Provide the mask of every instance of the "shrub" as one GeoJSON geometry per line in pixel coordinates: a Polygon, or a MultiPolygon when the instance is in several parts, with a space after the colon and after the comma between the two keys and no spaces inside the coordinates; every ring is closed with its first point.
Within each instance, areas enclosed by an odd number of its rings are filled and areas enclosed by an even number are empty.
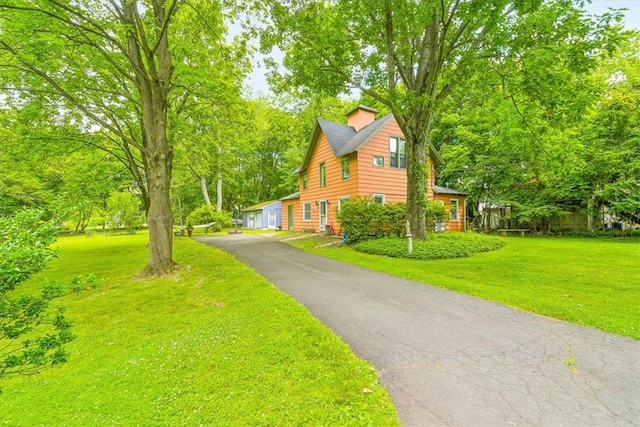
{"type": "Polygon", "coordinates": [[[622,230],[610,230],[604,231],[600,230],[588,231],[574,231],[554,232],[546,233],[546,235],[551,236],[590,238],[608,239],[609,238],[640,238],[640,229],[634,229],[629,228],[622,230]]]}
{"type": "Polygon", "coordinates": [[[498,237],[482,235],[468,232],[470,233],[430,233],[425,240],[413,240],[413,252],[409,255],[406,240],[394,237],[379,239],[373,239],[361,242],[356,245],[357,250],[365,253],[400,258],[427,260],[467,257],[480,252],[487,252],[502,248],[505,243],[504,239],[498,237]]]}
{"type": "Polygon", "coordinates": [[[379,229],[377,235],[403,237],[406,233],[406,222],[407,212],[406,203],[397,202],[399,203],[388,203],[380,206],[382,207],[380,214],[380,218],[381,224],[378,225],[379,229]]]}
{"type": "Polygon", "coordinates": [[[447,219],[447,212],[443,204],[435,202],[427,202],[425,209],[426,230],[434,230],[436,225],[436,224],[445,222],[447,219]]]}
{"type": "MultiPolygon", "coordinates": [[[[370,198],[354,198],[346,201],[342,204],[341,209],[337,214],[338,220],[343,231],[346,235],[347,243],[356,243],[368,237],[386,237],[390,236],[403,237],[406,233],[406,214],[407,210],[406,203],[401,202],[381,204],[375,203],[370,198]]],[[[434,230],[436,223],[444,222],[447,217],[447,213],[443,205],[433,202],[428,202],[425,210],[427,230],[434,230]]]]}
{"type": "Polygon", "coordinates": [[[65,287],[62,283],[51,281],[45,283],[38,294],[22,292],[17,288],[34,274],[44,269],[58,253],[50,248],[56,239],[57,226],[53,223],[41,221],[42,212],[35,210],[26,210],[17,213],[14,217],[0,217],[0,379],[6,375],[15,374],[30,374],[39,372],[43,368],[65,362],[67,354],[65,346],[74,338],[70,331],[71,323],[64,317],[64,310],[61,306],[55,309],[50,307],[52,301],[71,292],[77,292],[88,287],[95,287],[99,284],[92,277],[85,279],[78,277],[73,278],[69,286],[65,287]]]}
{"type": "Polygon", "coordinates": [[[380,237],[394,235],[400,237],[404,233],[406,217],[406,204],[402,203],[389,203],[385,204],[375,203],[370,198],[354,198],[346,201],[342,204],[341,209],[337,214],[343,233],[346,233],[346,238],[348,243],[355,243],[369,236],[375,236],[380,237]]]}
{"type": "Polygon", "coordinates": [[[216,223],[207,229],[207,231],[219,231],[224,227],[229,228],[231,225],[232,214],[223,211],[217,212],[215,207],[206,205],[202,205],[191,212],[187,217],[187,223],[195,225],[206,224],[213,222],[216,223]]]}

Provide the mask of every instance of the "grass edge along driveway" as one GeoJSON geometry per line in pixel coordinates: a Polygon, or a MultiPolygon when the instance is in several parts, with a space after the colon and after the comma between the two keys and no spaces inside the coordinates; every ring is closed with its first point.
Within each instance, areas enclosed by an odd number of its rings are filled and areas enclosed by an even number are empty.
{"type": "Polygon", "coordinates": [[[471,295],[535,313],[595,328],[640,340],[640,261],[640,239],[536,238],[508,237],[504,248],[492,252],[479,254],[466,258],[425,261],[393,258],[362,253],[351,247],[330,247],[318,248],[314,239],[293,240],[288,243],[313,253],[412,280],[471,295]]]}
{"type": "Polygon", "coordinates": [[[102,237],[66,237],[59,240],[62,251],[60,258],[27,285],[34,286],[47,277],[61,278],[73,273],[93,274],[107,279],[101,288],[66,297],[62,302],[75,325],[73,331],[77,338],[69,347],[69,362],[32,377],[15,377],[5,380],[0,398],[0,424],[16,426],[47,425],[83,426],[88,425],[256,425],[360,425],[399,426],[397,413],[385,389],[379,384],[374,368],[354,355],[347,345],[310,315],[306,309],[228,254],[184,238],[175,239],[174,257],[181,267],[175,274],[162,279],[136,280],[133,276],[144,268],[148,236],[139,234],[132,236],[102,237]]]}

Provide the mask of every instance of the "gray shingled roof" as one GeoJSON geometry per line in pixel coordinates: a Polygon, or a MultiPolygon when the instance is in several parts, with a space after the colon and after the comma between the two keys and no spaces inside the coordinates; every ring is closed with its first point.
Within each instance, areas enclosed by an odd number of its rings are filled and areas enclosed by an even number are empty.
{"type": "Polygon", "coordinates": [[[436,185],[435,184],[434,189],[435,194],[444,194],[457,195],[461,195],[465,196],[468,194],[463,192],[453,189],[436,185]]]}
{"type": "MultiPolygon", "coordinates": [[[[356,132],[354,128],[350,126],[333,122],[320,118],[317,119],[317,123],[309,142],[301,167],[297,168],[292,174],[296,174],[306,170],[316,143],[320,130],[325,134],[335,156],[338,157],[345,156],[358,150],[380,129],[393,118],[393,114],[388,114],[362,128],[360,131],[356,132]]],[[[436,149],[429,143],[429,148],[430,154],[437,164],[443,164],[444,162],[436,149]]],[[[371,111],[376,111],[368,108],[366,108],[371,111]]],[[[447,194],[455,194],[453,193],[444,193],[447,194]]]]}
{"type": "Polygon", "coordinates": [[[334,153],[338,157],[338,153],[344,146],[356,133],[353,127],[333,122],[320,118],[318,118],[318,124],[327,138],[334,153]]]}
{"type": "Polygon", "coordinates": [[[300,198],[300,192],[296,192],[279,199],[279,200],[283,201],[287,200],[298,199],[300,198]]]}
{"type": "Polygon", "coordinates": [[[364,127],[358,132],[353,135],[336,154],[336,156],[343,156],[356,151],[369,140],[370,137],[372,136],[394,116],[392,114],[388,114],[364,127]]]}

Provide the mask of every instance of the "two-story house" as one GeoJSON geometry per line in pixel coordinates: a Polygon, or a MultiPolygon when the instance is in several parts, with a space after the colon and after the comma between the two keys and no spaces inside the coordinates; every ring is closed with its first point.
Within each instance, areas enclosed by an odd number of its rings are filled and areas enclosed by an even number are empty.
{"type": "MultiPolygon", "coordinates": [[[[296,172],[299,176],[299,191],[282,199],[282,225],[291,230],[312,230],[324,232],[328,229],[337,231],[339,227],[336,214],[344,200],[354,197],[368,197],[378,203],[395,202],[406,202],[407,179],[406,170],[406,148],[405,138],[392,114],[375,119],[376,110],[363,106],[359,106],[347,114],[347,124],[341,124],[318,118],[301,166],[296,172]]],[[[429,179],[427,187],[427,199],[441,202],[449,212],[449,221],[443,226],[448,230],[462,231],[465,227],[464,208],[465,194],[458,191],[436,186],[434,166],[443,162],[435,147],[429,146],[429,179]]]]}

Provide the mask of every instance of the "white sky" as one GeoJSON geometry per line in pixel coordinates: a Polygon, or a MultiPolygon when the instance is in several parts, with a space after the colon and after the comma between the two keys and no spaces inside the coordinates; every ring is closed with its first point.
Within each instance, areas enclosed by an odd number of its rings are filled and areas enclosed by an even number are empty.
{"type": "MultiPolygon", "coordinates": [[[[640,0],[592,0],[590,4],[586,5],[585,8],[588,12],[598,15],[607,12],[609,8],[618,9],[629,9],[625,12],[625,27],[631,29],[640,30],[640,0]]],[[[265,76],[266,70],[259,55],[256,55],[254,62],[254,68],[252,72],[248,77],[245,83],[250,92],[248,95],[253,97],[269,93],[269,89],[265,76]]]]}

